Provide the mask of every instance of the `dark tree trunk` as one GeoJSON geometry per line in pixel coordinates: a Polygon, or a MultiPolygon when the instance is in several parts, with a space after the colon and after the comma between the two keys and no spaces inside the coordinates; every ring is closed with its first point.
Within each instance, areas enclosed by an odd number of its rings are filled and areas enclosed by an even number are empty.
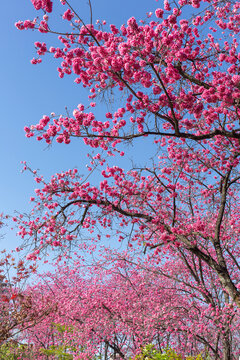
{"type": "Polygon", "coordinates": [[[231,342],[231,335],[229,331],[224,335],[223,336],[223,341],[222,339],[223,347],[223,360],[232,360],[233,358],[232,359],[231,342]]]}

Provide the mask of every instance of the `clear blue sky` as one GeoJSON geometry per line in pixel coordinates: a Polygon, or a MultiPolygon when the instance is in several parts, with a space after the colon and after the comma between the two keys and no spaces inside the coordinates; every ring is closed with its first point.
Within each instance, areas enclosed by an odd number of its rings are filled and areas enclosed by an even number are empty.
{"type": "MultiPolygon", "coordinates": [[[[71,110],[75,108],[78,103],[83,103],[87,101],[87,92],[73,82],[73,77],[58,78],[57,67],[57,62],[48,57],[39,65],[35,66],[30,64],[30,60],[34,57],[35,53],[33,42],[38,41],[47,41],[48,37],[33,31],[18,31],[14,25],[17,20],[33,19],[38,13],[34,9],[30,0],[11,0],[2,2],[1,7],[2,14],[0,26],[1,30],[1,47],[0,68],[1,82],[0,91],[1,103],[0,110],[1,118],[0,127],[1,139],[0,143],[1,151],[1,184],[0,189],[1,207],[0,211],[12,215],[15,210],[22,212],[28,212],[30,208],[29,199],[33,194],[36,184],[28,173],[21,174],[21,167],[20,162],[24,160],[34,169],[40,169],[40,173],[47,177],[56,172],[69,169],[76,166],[80,169],[86,164],[85,155],[88,150],[79,140],[67,146],[54,144],[50,149],[46,149],[46,145],[33,139],[27,139],[23,130],[24,126],[37,123],[43,114],[56,113],[64,113],[65,105],[71,110]]],[[[158,3],[153,0],[92,0],[94,20],[99,19],[118,25],[125,23],[129,17],[134,16],[139,19],[146,18],[147,11],[153,11],[158,7],[158,3]]],[[[6,230],[7,236],[0,244],[0,248],[12,248],[20,243],[13,232],[6,230]]],[[[87,20],[89,16],[87,0],[72,0],[73,6],[78,9],[81,16],[87,20]]],[[[63,7],[59,6],[59,0],[53,0],[54,4],[63,12],[63,7]]]]}

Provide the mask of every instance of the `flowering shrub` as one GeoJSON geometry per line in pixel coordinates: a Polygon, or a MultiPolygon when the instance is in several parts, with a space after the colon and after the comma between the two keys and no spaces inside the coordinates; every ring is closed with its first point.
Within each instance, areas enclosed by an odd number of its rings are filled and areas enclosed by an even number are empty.
{"type": "Polygon", "coordinates": [[[184,360],[182,359],[191,360],[211,360],[208,356],[203,359],[202,355],[199,355],[195,357],[191,356],[186,356],[182,357],[182,356],[177,354],[174,350],[170,349],[166,349],[162,351],[160,351],[156,350],[154,346],[150,344],[148,345],[147,345],[142,349],[141,353],[134,358],[136,360],[184,360]]]}

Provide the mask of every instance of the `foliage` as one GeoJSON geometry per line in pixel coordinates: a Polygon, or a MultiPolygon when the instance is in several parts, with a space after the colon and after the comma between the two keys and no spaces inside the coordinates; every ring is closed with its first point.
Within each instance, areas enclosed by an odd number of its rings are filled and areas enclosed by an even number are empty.
{"type": "Polygon", "coordinates": [[[29,348],[27,344],[19,344],[18,342],[10,341],[9,342],[3,343],[0,347],[0,359],[2,360],[9,359],[7,360],[27,359],[31,356],[31,348],[29,348]]]}
{"type": "Polygon", "coordinates": [[[41,352],[46,355],[53,356],[58,359],[61,360],[72,360],[74,356],[68,353],[67,352],[68,349],[64,346],[60,346],[60,345],[57,346],[51,345],[49,349],[41,349],[41,352]]]}
{"type": "Polygon", "coordinates": [[[73,344],[74,343],[74,339],[72,339],[71,344],[65,344],[64,339],[65,338],[58,335],[63,335],[66,333],[71,333],[74,331],[69,327],[64,325],[53,323],[51,324],[53,328],[54,329],[56,329],[57,335],[57,340],[58,344],[56,345],[50,345],[47,349],[41,348],[39,349],[40,353],[45,354],[51,356],[57,357],[57,359],[62,360],[69,360],[73,359],[73,355],[70,353],[76,353],[77,349],[76,348],[73,344]]]}
{"type": "MultiPolygon", "coordinates": [[[[148,345],[147,345],[142,349],[141,354],[138,355],[133,359],[138,360],[183,360],[182,356],[177,354],[174,350],[170,349],[166,349],[161,352],[156,350],[154,346],[150,344],[148,345]]],[[[184,359],[189,360],[203,360],[203,359],[201,355],[197,355],[196,357],[188,356],[184,356],[184,359]]]]}

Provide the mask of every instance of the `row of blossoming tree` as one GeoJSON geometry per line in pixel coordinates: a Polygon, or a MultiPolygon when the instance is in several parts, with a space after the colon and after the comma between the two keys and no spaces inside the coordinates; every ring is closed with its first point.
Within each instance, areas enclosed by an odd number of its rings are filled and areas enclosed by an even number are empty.
{"type": "Polygon", "coordinates": [[[82,240],[88,232],[94,243],[90,251],[106,237],[127,245],[128,250],[121,253],[105,249],[97,263],[89,268],[88,274],[82,271],[80,259],[70,268],[60,266],[55,274],[45,275],[39,283],[26,291],[34,294],[36,308],[44,309],[46,299],[53,312],[28,330],[25,335],[38,349],[63,344],[56,326],[63,326],[64,345],[71,356],[94,356],[104,347],[106,357],[112,352],[123,358],[136,353],[145,343],[154,343],[160,350],[170,346],[182,353],[195,355],[200,352],[215,359],[237,359],[239,338],[240,278],[239,214],[240,100],[240,58],[238,38],[240,26],[240,1],[180,0],[172,3],[167,1],[145,20],[139,22],[133,17],[120,27],[103,23],[93,24],[92,5],[89,1],[91,23],[86,23],[69,1],[61,0],[64,11],[62,19],[70,25],[68,32],[52,28],[51,15],[55,4],[50,0],[32,0],[35,9],[43,12],[43,17],[15,23],[19,30],[33,29],[46,35],[57,34],[59,41],[59,48],[43,42],[35,42],[37,57],[32,60],[33,65],[39,63],[48,52],[58,63],[59,77],[73,76],[75,82],[89,91],[89,104],[77,104],[72,114],[43,116],[38,124],[25,127],[26,135],[49,144],[55,142],[69,144],[73,138],[77,138],[92,149],[87,176],[81,176],[76,169],[56,174],[48,181],[37,175],[35,179],[39,186],[33,199],[33,210],[29,217],[22,216],[14,218],[19,228],[19,235],[29,247],[28,260],[36,261],[51,250],[59,251],[59,261],[70,254],[70,249],[77,244],[87,248],[88,244],[82,240]],[[129,153],[129,143],[133,154],[137,142],[152,149],[152,156],[146,164],[136,157],[138,164],[125,170],[120,166],[120,158],[129,153]],[[101,118],[94,111],[108,92],[116,100],[101,118]],[[99,168],[102,174],[97,186],[94,176],[99,168]]]}
{"type": "Polygon", "coordinates": [[[100,354],[105,359],[112,355],[124,359],[138,353],[142,346],[151,343],[161,351],[170,348],[175,349],[178,354],[184,354],[190,356],[201,354],[203,359],[210,358],[223,359],[224,347],[230,346],[231,358],[235,358],[238,352],[239,334],[239,317],[229,304],[224,303],[217,279],[212,279],[210,274],[206,275],[207,291],[213,303],[208,302],[203,291],[197,281],[192,280],[190,285],[188,268],[179,261],[176,267],[181,270],[181,277],[177,272],[172,270],[172,265],[170,260],[163,266],[152,259],[148,260],[136,259],[136,254],[128,251],[120,252],[105,249],[104,264],[102,259],[93,268],[87,268],[81,259],[75,262],[74,268],[67,266],[58,265],[55,272],[42,275],[32,294],[33,308],[41,312],[48,306],[55,310],[35,326],[28,329],[23,335],[34,347],[37,354],[46,353],[60,348],[74,355],[76,359],[94,357],[100,354]]]}

